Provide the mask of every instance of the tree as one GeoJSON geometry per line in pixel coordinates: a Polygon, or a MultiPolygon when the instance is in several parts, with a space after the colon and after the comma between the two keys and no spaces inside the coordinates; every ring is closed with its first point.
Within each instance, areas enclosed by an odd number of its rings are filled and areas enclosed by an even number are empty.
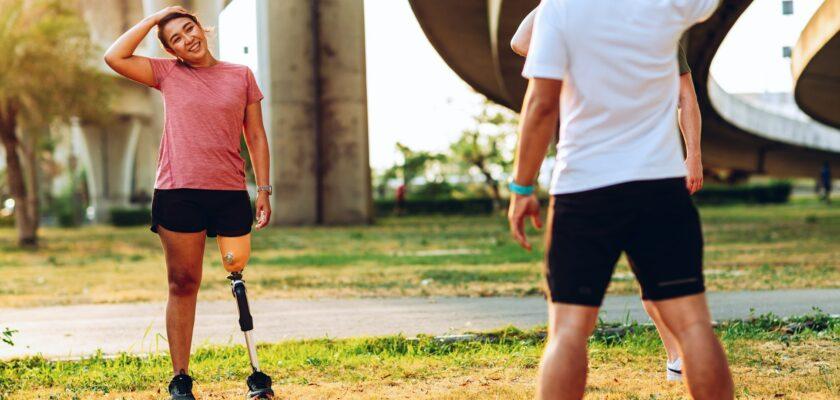
{"type": "Polygon", "coordinates": [[[400,143],[396,144],[397,150],[403,155],[403,164],[397,168],[401,170],[404,185],[407,191],[412,180],[417,177],[425,174],[429,165],[434,162],[440,162],[445,160],[445,156],[441,154],[437,154],[426,151],[415,151],[400,143]]]}
{"type": "Polygon", "coordinates": [[[15,223],[17,227],[19,245],[37,247],[37,232],[39,225],[39,190],[38,167],[39,142],[54,122],[68,122],[75,117],[87,120],[102,118],[106,113],[112,81],[92,64],[94,48],[90,40],[86,24],[67,4],[73,2],[53,0],[0,0],[0,92],[0,138],[5,150],[8,188],[15,203],[15,223]]]}
{"type": "Polygon", "coordinates": [[[513,162],[513,152],[517,123],[517,119],[513,113],[486,100],[480,113],[474,117],[476,124],[474,128],[463,131],[459,140],[452,144],[450,149],[454,157],[468,173],[478,173],[482,178],[493,200],[494,210],[499,210],[502,202],[499,184],[502,174],[510,168],[513,162]]]}

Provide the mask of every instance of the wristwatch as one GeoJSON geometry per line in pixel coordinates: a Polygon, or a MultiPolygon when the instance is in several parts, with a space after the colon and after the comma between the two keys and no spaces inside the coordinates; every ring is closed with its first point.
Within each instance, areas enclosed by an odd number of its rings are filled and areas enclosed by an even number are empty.
{"type": "Polygon", "coordinates": [[[268,195],[271,195],[273,191],[272,186],[273,185],[266,185],[262,186],[258,186],[257,188],[257,192],[261,192],[262,191],[267,192],[268,195]]]}

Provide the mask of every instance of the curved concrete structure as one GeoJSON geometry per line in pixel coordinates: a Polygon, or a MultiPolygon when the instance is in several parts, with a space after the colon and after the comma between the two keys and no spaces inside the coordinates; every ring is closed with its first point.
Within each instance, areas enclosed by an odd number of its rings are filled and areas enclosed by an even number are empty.
{"type": "Polygon", "coordinates": [[[840,0],[825,0],[823,4],[816,12],[803,31],[792,53],[792,71],[794,78],[794,96],[799,107],[814,119],[840,129],[840,0]]]}
{"type": "MultiPolygon", "coordinates": [[[[707,167],[771,174],[777,176],[814,176],[825,160],[840,164],[840,149],[831,144],[815,147],[814,143],[833,143],[829,137],[834,131],[815,131],[807,135],[780,128],[766,135],[761,126],[751,126],[749,121],[740,121],[737,125],[723,116],[738,117],[742,111],[725,110],[738,103],[717,90],[713,100],[713,88],[718,88],[709,75],[709,68],[719,46],[730,29],[750,4],[752,0],[727,0],[709,20],[692,28],[687,34],[685,47],[692,70],[704,125],[703,138],[704,162],[707,167]],[[802,136],[815,136],[825,136],[818,139],[800,140],[802,136]],[[790,134],[785,140],[780,140],[779,135],[790,134]]],[[[540,1],[534,0],[461,0],[454,2],[447,0],[409,0],[422,28],[432,44],[452,69],[470,85],[493,101],[515,110],[520,109],[527,82],[519,76],[524,60],[510,50],[509,41],[519,23],[540,1]]]]}

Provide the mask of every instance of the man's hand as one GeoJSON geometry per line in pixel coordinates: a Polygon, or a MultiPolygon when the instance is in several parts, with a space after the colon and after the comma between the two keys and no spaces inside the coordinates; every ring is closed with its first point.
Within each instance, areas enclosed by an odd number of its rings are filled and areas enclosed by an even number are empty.
{"type": "Polygon", "coordinates": [[[524,196],[513,194],[511,196],[508,216],[510,228],[513,238],[524,248],[530,251],[532,248],[531,244],[528,242],[524,227],[524,222],[525,218],[530,216],[533,226],[537,229],[542,229],[542,222],[540,218],[540,205],[536,195],[524,196]]]}
{"type": "Polygon", "coordinates": [[[688,191],[692,195],[698,191],[703,187],[703,170],[701,158],[698,156],[690,156],[684,161],[687,169],[686,186],[688,191]]]}
{"type": "Polygon", "coordinates": [[[255,204],[256,208],[256,213],[257,223],[255,227],[258,230],[268,225],[271,217],[271,209],[269,197],[268,193],[264,191],[258,192],[258,197],[255,204]]]}

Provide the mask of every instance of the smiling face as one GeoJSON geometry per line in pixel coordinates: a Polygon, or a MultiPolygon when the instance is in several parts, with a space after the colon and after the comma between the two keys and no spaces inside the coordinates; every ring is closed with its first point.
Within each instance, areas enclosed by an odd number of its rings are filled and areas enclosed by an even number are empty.
{"type": "Polygon", "coordinates": [[[165,47],[168,52],[173,55],[188,63],[197,63],[203,61],[208,54],[207,38],[204,30],[199,23],[190,16],[185,15],[163,20],[159,25],[161,34],[159,36],[165,47]]]}

